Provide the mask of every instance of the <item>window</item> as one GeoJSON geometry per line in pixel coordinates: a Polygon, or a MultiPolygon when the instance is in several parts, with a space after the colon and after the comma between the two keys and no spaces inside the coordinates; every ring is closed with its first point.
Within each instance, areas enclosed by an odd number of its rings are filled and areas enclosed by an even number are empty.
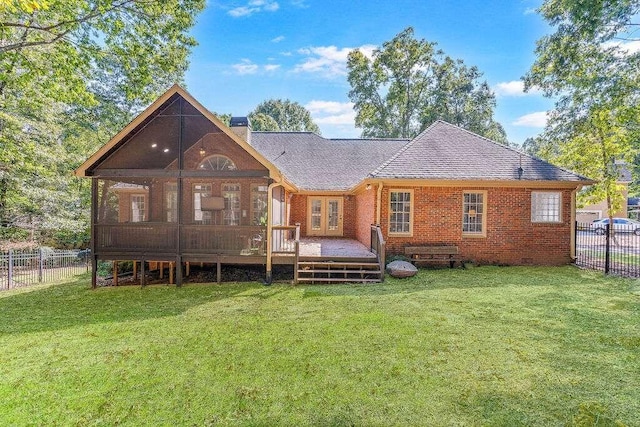
{"type": "Polygon", "coordinates": [[[390,234],[399,234],[410,235],[412,232],[412,212],[411,208],[413,195],[413,190],[397,191],[392,190],[390,193],[390,205],[389,210],[390,214],[389,231],[390,234]]]}
{"type": "Polygon", "coordinates": [[[177,197],[177,183],[173,182],[174,183],[166,183],[165,186],[165,206],[164,204],[166,222],[177,222],[177,210],[178,206],[177,197]]]}
{"type": "Polygon", "coordinates": [[[251,225],[266,225],[267,217],[267,193],[268,185],[261,185],[253,184],[251,187],[251,225]]]}
{"type": "Polygon", "coordinates": [[[203,224],[212,224],[212,211],[204,211],[201,209],[202,205],[201,201],[203,197],[211,197],[212,186],[209,184],[195,184],[193,187],[193,208],[194,216],[193,218],[195,222],[203,224]]]}
{"type": "Polygon", "coordinates": [[[219,155],[214,155],[204,159],[199,165],[198,169],[202,170],[223,171],[227,171],[236,170],[236,166],[232,160],[225,156],[219,155]]]}
{"type": "Polygon", "coordinates": [[[141,222],[145,221],[146,210],[145,195],[137,195],[133,194],[135,195],[131,195],[131,211],[130,222],[141,222]]]}
{"type": "Polygon", "coordinates": [[[240,225],[240,184],[222,184],[222,197],[224,198],[223,225],[232,225],[230,226],[240,225]]]}
{"type": "Polygon", "coordinates": [[[531,222],[561,222],[561,217],[560,206],[561,196],[561,192],[537,192],[533,191],[531,197],[531,222]]]}
{"type": "Polygon", "coordinates": [[[474,236],[486,236],[486,192],[482,191],[474,192],[465,192],[463,194],[463,218],[462,229],[463,235],[474,236]]]}

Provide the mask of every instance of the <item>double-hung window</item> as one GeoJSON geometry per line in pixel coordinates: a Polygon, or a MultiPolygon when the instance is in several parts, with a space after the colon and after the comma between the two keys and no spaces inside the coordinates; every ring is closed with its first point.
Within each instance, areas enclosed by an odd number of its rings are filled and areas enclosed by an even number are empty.
{"type": "Polygon", "coordinates": [[[144,195],[133,194],[131,197],[131,209],[130,222],[142,222],[146,220],[146,196],[144,195]]]}
{"type": "Polygon", "coordinates": [[[561,192],[541,191],[533,191],[531,194],[531,222],[552,223],[561,222],[561,192]]]}
{"type": "Polygon", "coordinates": [[[465,191],[463,194],[463,212],[462,231],[465,236],[472,236],[482,237],[486,236],[486,202],[487,196],[485,191],[465,191]]]}
{"type": "Polygon", "coordinates": [[[389,219],[389,234],[394,235],[405,235],[409,236],[413,233],[412,218],[413,190],[390,190],[389,219]]]}

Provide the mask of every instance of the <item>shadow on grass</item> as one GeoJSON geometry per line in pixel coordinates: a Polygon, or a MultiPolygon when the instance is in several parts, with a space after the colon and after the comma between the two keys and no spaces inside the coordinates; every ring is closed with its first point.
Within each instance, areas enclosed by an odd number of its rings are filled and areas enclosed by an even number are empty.
{"type": "Polygon", "coordinates": [[[7,295],[0,293],[0,335],[57,330],[64,329],[81,325],[151,319],[178,315],[196,306],[228,298],[239,297],[251,289],[250,297],[265,299],[273,295],[276,289],[266,288],[256,282],[213,284],[198,284],[188,285],[181,288],[165,285],[154,285],[143,288],[138,286],[108,287],[91,290],[87,276],[80,276],[62,284],[26,289],[7,295]]]}
{"type": "Polygon", "coordinates": [[[451,269],[419,269],[418,274],[412,278],[397,279],[386,275],[384,283],[366,284],[359,283],[326,285],[300,285],[305,288],[304,298],[338,296],[375,296],[397,294],[409,294],[419,292],[454,289],[498,288],[509,286],[541,286],[560,285],[564,283],[580,283],[581,271],[572,266],[552,267],[509,267],[485,266],[468,269],[457,268],[451,269]]]}

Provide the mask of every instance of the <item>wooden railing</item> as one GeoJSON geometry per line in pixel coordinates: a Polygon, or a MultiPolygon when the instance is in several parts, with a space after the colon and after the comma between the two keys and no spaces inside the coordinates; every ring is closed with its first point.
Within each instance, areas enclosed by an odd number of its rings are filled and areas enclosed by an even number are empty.
{"type": "Polygon", "coordinates": [[[140,223],[95,224],[95,248],[97,252],[149,252],[168,253],[177,251],[177,244],[178,226],[174,223],[167,223],[146,222],[140,223]]]}
{"type": "Polygon", "coordinates": [[[386,253],[386,244],[380,226],[372,224],[371,227],[371,231],[370,250],[376,255],[381,268],[381,280],[384,280],[385,263],[386,253]]]}
{"type": "Polygon", "coordinates": [[[266,254],[266,227],[258,226],[183,225],[182,228],[182,235],[181,246],[183,252],[252,255],[257,255],[261,256],[266,254]]]}
{"type": "Polygon", "coordinates": [[[295,242],[299,241],[300,237],[300,226],[298,224],[294,226],[272,226],[272,237],[271,242],[273,254],[295,254],[295,242]]]}
{"type": "MultiPolygon", "coordinates": [[[[186,225],[182,225],[180,240],[181,252],[186,253],[253,255],[265,256],[266,252],[266,227],[258,226],[186,225]]],[[[131,252],[162,253],[177,253],[178,247],[178,225],[174,223],[143,222],[145,223],[136,223],[102,224],[96,225],[96,243],[95,247],[97,252],[131,252]]]]}

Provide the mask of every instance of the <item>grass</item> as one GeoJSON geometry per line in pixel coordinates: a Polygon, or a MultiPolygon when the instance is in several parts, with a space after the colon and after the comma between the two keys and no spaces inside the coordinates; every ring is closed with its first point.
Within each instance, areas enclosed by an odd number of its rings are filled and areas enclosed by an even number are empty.
{"type": "Polygon", "coordinates": [[[640,425],[640,286],[636,281],[607,277],[573,268],[514,268],[483,267],[466,270],[421,271],[417,277],[371,285],[262,286],[255,283],[229,283],[221,285],[156,286],[89,289],[87,276],[60,285],[0,292],[0,425],[302,425],[325,426],[370,425],[540,425],[577,426],[640,425]]]}

